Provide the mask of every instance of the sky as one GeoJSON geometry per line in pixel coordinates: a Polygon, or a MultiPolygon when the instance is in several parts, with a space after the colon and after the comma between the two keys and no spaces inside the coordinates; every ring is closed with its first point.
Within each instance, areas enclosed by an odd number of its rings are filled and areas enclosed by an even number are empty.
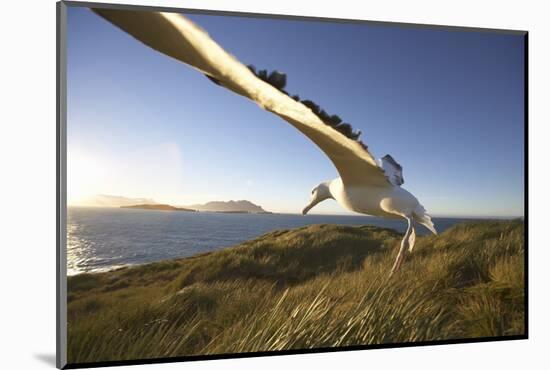
{"type": "MultiPolygon", "coordinates": [[[[457,31],[375,24],[355,24],[205,15],[187,15],[225,49],[245,64],[252,64],[259,69],[277,70],[287,74],[287,92],[315,101],[330,114],[337,114],[362,132],[362,140],[377,158],[390,153],[403,167],[406,188],[435,216],[503,217],[524,215],[524,45],[522,36],[498,33],[457,31]]],[[[186,205],[216,200],[249,200],[270,211],[298,213],[308,203],[311,189],[321,182],[338,177],[338,173],[326,156],[308,139],[280,118],[259,108],[256,104],[212,83],[192,68],[150,49],[85,8],[68,7],[67,69],[68,203],[74,205],[97,193],[144,198],[175,205],[186,205]]],[[[313,208],[312,213],[339,214],[348,212],[330,199],[313,208]]]]}

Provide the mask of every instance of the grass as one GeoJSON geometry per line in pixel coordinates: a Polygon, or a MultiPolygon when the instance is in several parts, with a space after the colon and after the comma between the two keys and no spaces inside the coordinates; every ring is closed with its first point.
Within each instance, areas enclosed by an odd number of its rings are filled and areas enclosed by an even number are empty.
{"type": "Polygon", "coordinates": [[[68,361],[74,363],[242,352],[279,350],[515,335],[524,334],[524,225],[522,221],[487,221],[456,225],[439,236],[418,237],[414,252],[408,256],[401,270],[388,281],[388,275],[402,235],[392,230],[369,226],[355,227],[331,225],[317,225],[291,230],[275,231],[234,247],[193,257],[160,262],[98,274],[83,274],[68,278],[68,361]]]}

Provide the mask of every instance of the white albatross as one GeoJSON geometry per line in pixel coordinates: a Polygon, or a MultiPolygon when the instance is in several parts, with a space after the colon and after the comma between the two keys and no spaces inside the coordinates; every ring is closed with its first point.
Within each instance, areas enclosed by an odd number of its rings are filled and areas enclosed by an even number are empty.
{"type": "Polygon", "coordinates": [[[377,162],[363,143],[357,139],[357,135],[346,135],[324,121],[306,105],[263,80],[212,40],[206,32],[182,15],[174,13],[105,9],[95,8],[94,12],[148,46],[164,54],[189,65],[204,74],[216,83],[255,102],[262,108],[279,116],[300,131],[312,141],[325,153],[335,166],[340,176],[336,179],[323,182],[313,189],[310,202],[303,210],[303,215],[319,203],[327,199],[334,199],[344,208],[358,213],[387,218],[404,218],[408,225],[390,275],[401,267],[407,250],[412,252],[415,242],[415,224],[422,224],[433,233],[437,234],[430,217],[414,195],[401,187],[403,183],[402,167],[388,154],[377,162]]]}

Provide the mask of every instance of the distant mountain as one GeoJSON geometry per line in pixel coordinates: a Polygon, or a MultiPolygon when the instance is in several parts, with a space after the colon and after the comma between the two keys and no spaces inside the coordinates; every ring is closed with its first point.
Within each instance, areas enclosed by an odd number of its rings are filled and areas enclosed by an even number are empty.
{"type": "Polygon", "coordinates": [[[79,203],[79,205],[87,206],[106,207],[118,207],[134,205],[139,204],[157,204],[153,199],[145,198],[133,198],[121,196],[103,194],[99,194],[94,196],[90,197],[79,203]]]}
{"type": "Polygon", "coordinates": [[[176,211],[178,211],[196,212],[196,210],[171,206],[172,205],[162,204],[136,204],[138,205],[122,206],[119,208],[123,208],[138,209],[153,210],[176,211]]]}
{"type": "Polygon", "coordinates": [[[230,213],[270,213],[259,206],[247,200],[241,200],[235,201],[231,200],[226,202],[222,201],[213,201],[203,204],[198,204],[187,206],[185,207],[188,208],[195,209],[199,211],[219,212],[230,213]]]}
{"type": "Polygon", "coordinates": [[[133,198],[122,196],[102,194],[98,194],[85,200],[77,204],[81,206],[111,207],[140,209],[157,210],[184,211],[202,211],[211,212],[234,213],[272,213],[265,210],[261,207],[247,200],[213,201],[203,204],[198,204],[187,206],[174,206],[167,204],[158,204],[155,200],[148,198],[133,198]]]}

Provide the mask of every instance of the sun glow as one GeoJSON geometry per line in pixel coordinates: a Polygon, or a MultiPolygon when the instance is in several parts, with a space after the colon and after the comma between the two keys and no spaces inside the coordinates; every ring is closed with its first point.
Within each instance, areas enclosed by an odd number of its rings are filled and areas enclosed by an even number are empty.
{"type": "Polygon", "coordinates": [[[105,168],[95,159],[90,156],[74,151],[69,151],[67,161],[67,203],[70,205],[81,205],[88,199],[97,193],[98,189],[104,181],[105,177],[105,168]]]}

